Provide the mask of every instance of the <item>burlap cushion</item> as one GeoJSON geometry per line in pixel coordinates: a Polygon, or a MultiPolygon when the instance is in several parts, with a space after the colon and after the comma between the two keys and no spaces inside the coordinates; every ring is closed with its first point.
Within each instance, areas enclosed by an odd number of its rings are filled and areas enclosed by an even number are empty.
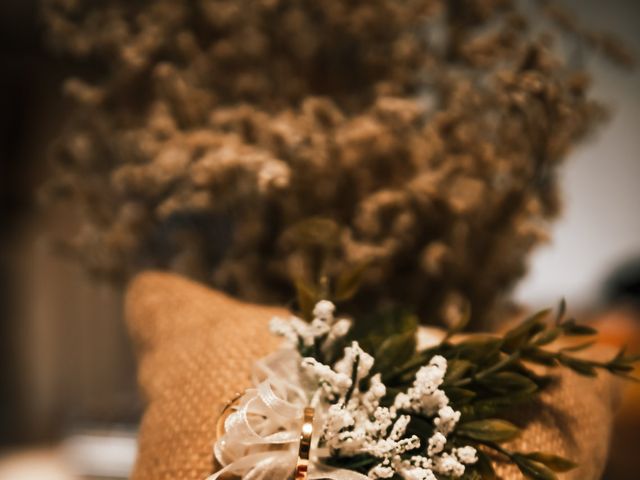
{"type": "MultiPolygon", "coordinates": [[[[126,301],[126,313],[130,330],[138,349],[140,385],[148,403],[140,429],[138,458],[132,478],[136,480],[204,480],[213,470],[212,446],[215,440],[215,423],[222,405],[235,394],[248,386],[250,368],[253,362],[276,348],[281,341],[268,333],[267,322],[274,315],[287,315],[284,310],[239,302],[221,293],[175,275],[151,272],[138,276],[130,286],[126,301]]],[[[587,480],[600,478],[605,462],[610,434],[615,390],[611,378],[602,375],[596,380],[583,378],[566,371],[561,376],[558,387],[544,394],[541,408],[530,409],[521,412],[520,420],[534,417],[515,447],[528,451],[541,450],[562,455],[580,462],[581,467],[566,475],[568,479],[587,480]]],[[[499,472],[507,479],[522,478],[511,467],[499,466],[499,472]]]]}

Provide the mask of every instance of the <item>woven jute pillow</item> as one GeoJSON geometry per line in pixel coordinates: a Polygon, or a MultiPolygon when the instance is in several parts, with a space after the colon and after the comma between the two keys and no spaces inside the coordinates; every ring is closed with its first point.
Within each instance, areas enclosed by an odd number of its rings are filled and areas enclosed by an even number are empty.
{"type": "MultiPolygon", "coordinates": [[[[132,476],[133,480],[205,480],[214,470],[212,446],[215,441],[215,424],[222,406],[237,393],[249,386],[250,369],[255,360],[268,354],[278,347],[280,340],[268,334],[268,320],[275,315],[288,315],[286,310],[238,302],[226,295],[172,274],[151,272],[141,274],[130,285],[126,301],[126,315],[130,331],[136,345],[139,361],[139,383],[148,404],[140,427],[138,459],[132,476]]],[[[563,371],[558,377],[555,386],[543,394],[539,404],[522,410],[514,420],[526,427],[524,433],[510,448],[528,451],[539,450],[565,456],[579,462],[581,466],[563,477],[567,479],[588,480],[600,478],[606,459],[616,393],[615,383],[609,376],[601,375],[596,379],[588,379],[563,371]]],[[[497,464],[497,471],[507,480],[522,478],[511,466],[497,464]]]]}

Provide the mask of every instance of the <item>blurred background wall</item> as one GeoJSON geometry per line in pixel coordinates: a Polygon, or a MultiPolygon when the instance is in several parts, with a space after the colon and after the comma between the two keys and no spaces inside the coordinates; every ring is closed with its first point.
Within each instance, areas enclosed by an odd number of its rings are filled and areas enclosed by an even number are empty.
{"type": "MultiPolygon", "coordinates": [[[[93,282],[81,268],[53,255],[42,238],[42,233],[52,222],[56,228],[65,228],[55,219],[37,213],[34,191],[46,174],[46,152],[49,139],[56,134],[67,109],[59,91],[61,79],[70,72],[90,71],[91,66],[69,64],[52,57],[42,48],[35,0],[1,0],[0,5],[0,442],[7,444],[54,439],[78,425],[94,424],[135,423],[139,410],[134,381],[134,363],[121,318],[122,293],[105,284],[93,282]]],[[[564,293],[572,305],[587,308],[597,303],[604,278],[617,266],[640,253],[640,173],[638,125],[640,121],[640,73],[625,74],[592,60],[596,79],[595,94],[613,106],[613,119],[592,141],[574,153],[564,173],[566,209],[562,218],[553,228],[552,242],[532,256],[530,273],[516,291],[516,298],[533,306],[552,304],[564,293]]],[[[636,52],[640,52],[640,3],[633,0],[570,0],[571,4],[586,22],[619,33],[636,52]]]]}
{"type": "Polygon", "coordinates": [[[81,72],[90,71],[92,67],[64,63],[47,53],[41,43],[41,33],[36,0],[3,0],[0,4],[0,446],[55,439],[72,428],[94,423],[135,422],[138,410],[134,362],[121,316],[122,293],[107,284],[93,282],[79,266],[57,257],[50,249],[42,234],[49,228],[66,228],[55,215],[44,215],[37,210],[36,189],[46,175],[46,158],[49,141],[58,131],[67,106],[60,91],[62,79],[71,71],[81,72]]]}
{"type": "MultiPolygon", "coordinates": [[[[562,293],[573,304],[590,305],[598,301],[603,281],[614,269],[633,257],[640,257],[640,137],[637,132],[640,121],[640,73],[637,69],[629,74],[615,71],[597,59],[589,59],[595,79],[594,94],[612,108],[612,120],[590,141],[579,147],[567,162],[562,180],[564,191],[565,209],[562,218],[553,226],[550,244],[539,249],[531,258],[529,275],[521,282],[516,292],[516,298],[529,304],[546,304],[562,293]]],[[[640,50],[640,2],[621,0],[605,2],[590,0],[572,0],[565,2],[591,25],[595,24],[620,34],[637,55],[640,50]]]]}

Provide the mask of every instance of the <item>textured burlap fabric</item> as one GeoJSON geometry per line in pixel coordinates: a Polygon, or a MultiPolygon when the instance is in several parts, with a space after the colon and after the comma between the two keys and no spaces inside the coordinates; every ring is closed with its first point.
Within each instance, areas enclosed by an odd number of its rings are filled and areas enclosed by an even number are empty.
{"type": "MultiPolygon", "coordinates": [[[[608,374],[600,373],[597,379],[580,376],[564,369],[556,378],[557,382],[553,387],[543,393],[538,403],[522,409],[513,416],[512,420],[525,428],[524,434],[508,446],[510,450],[527,452],[538,451],[560,455],[579,464],[578,468],[558,477],[574,480],[593,480],[600,479],[606,463],[613,422],[613,416],[619,395],[618,381],[608,374]]],[[[514,465],[496,464],[496,470],[500,476],[506,479],[518,479],[522,477],[514,465]]],[[[595,355],[609,355],[609,349],[598,348],[595,355]]]]}
{"type": "MultiPolygon", "coordinates": [[[[140,386],[148,403],[140,429],[138,458],[132,478],[136,480],[204,480],[213,470],[212,446],[215,440],[215,423],[221,408],[226,401],[248,386],[251,364],[278,347],[280,340],[269,335],[267,328],[268,320],[274,315],[287,315],[285,310],[242,303],[225,295],[175,275],[151,272],[140,275],[131,283],[126,300],[126,312],[130,330],[138,349],[140,386]]],[[[562,478],[587,480],[600,478],[606,457],[615,395],[614,383],[609,377],[601,375],[597,380],[581,378],[571,373],[562,373],[557,386],[541,398],[543,408],[529,408],[518,413],[515,421],[528,423],[525,433],[513,446],[526,451],[541,450],[566,456],[581,463],[581,467],[562,478]]],[[[522,478],[512,468],[498,465],[498,471],[506,479],[522,478]]]]}
{"type": "Polygon", "coordinates": [[[227,296],[177,276],[158,273],[146,273],[137,277],[129,287],[126,302],[126,313],[130,330],[138,349],[139,361],[139,382],[148,404],[140,428],[138,458],[132,478],[139,480],[202,480],[212,473],[213,465],[212,448],[215,438],[215,424],[222,405],[236,393],[249,386],[250,367],[255,359],[264,356],[277,347],[279,340],[268,335],[267,322],[273,315],[287,313],[280,310],[240,303],[227,296]]]}

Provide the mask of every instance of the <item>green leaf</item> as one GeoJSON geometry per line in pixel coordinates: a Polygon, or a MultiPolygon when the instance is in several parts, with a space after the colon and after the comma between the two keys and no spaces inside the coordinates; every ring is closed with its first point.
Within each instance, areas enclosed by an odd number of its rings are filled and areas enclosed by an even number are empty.
{"type": "Polygon", "coordinates": [[[548,345],[558,338],[562,332],[562,329],[558,327],[549,328],[540,332],[533,337],[531,343],[538,346],[548,345]]]}
{"type": "Polygon", "coordinates": [[[615,374],[621,373],[626,374],[633,372],[635,369],[635,367],[631,365],[621,364],[610,364],[606,366],[607,370],[615,374]]]}
{"type": "Polygon", "coordinates": [[[444,385],[451,384],[458,380],[462,378],[471,370],[475,368],[475,364],[467,360],[459,359],[453,359],[448,361],[446,373],[444,380],[444,385]]]}
{"type": "Polygon", "coordinates": [[[355,340],[359,341],[362,348],[366,351],[376,355],[382,343],[391,336],[403,333],[410,332],[415,335],[418,323],[417,317],[400,309],[394,308],[379,311],[374,314],[357,318],[350,332],[349,340],[355,340]]]}
{"type": "Polygon", "coordinates": [[[385,339],[377,350],[375,356],[377,360],[375,365],[376,371],[385,372],[395,366],[402,365],[412,358],[416,350],[416,329],[411,329],[399,334],[393,335],[385,339]]]}
{"type": "Polygon", "coordinates": [[[612,360],[612,362],[614,362],[625,359],[625,358],[627,347],[626,345],[625,345],[621,347],[615,356],[612,360]]]}
{"type": "Polygon", "coordinates": [[[514,453],[511,457],[525,477],[535,480],[557,480],[557,477],[551,470],[541,463],[529,459],[523,456],[514,453]]]}
{"type": "Polygon", "coordinates": [[[640,378],[636,377],[635,376],[623,373],[614,372],[614,373],[617,377],[622,378],[629,381],[640,384],[640,378]]]}
{"type": "Polygon", "coordinates": [[[323,217],[312,217],[301,221],[293,225],[286,230],[284,234],[290,241],[297,245],[309,247],[309,246],[329,248],[332,248],[338,245],[340,240],[340,227],[336,222],[331,219],[323,217]]]}
{"type": "Polygon", "coordinates": [[[626,355],[628,356],[623,355],[623,357],[619,358],[618,361],[622,361],[625,363],[630,364],[634,364],[640,362],[640,354],[635,354],[633,355],[626,355]]]}
{"type": "Polygon", "coordinates": [[[458,434],[475,440],[484,441],[503,442],[513,439],[519,435],[520,429],[508,421],[500,419],[488,419],[469,422],[462,424],[456,430],[458,434]]]}
{"type": "Polygon", "coordinates": [[[500,394],[499,396],[481,399],[475,399],[473,403],[469,405],[463,405],[459,407],[462,413],[462,417],[466,420],[479,419],[484,419],[503,414],[505,410],[514,408],[515,406],[530,402],[534,399],[536,393],[530,393],[526,392],[518,392],[514,394],[500,394]]]}
{"type": "Polygon", "coordinates": [[[300,315],[305,319],[309,321],[312,320],[313,314],[313,310],[318,300],[318,295],[314,288],[306,284],[302,281],[297,281],[296,284],[298,306],[300,310],[300,315]]]}
{"type": "Polygon", "coordinates": [[[565,458],[555,455],[541,452],[525,453],[519,452],[518,455],[520,455],[536,462],[544,465],[556,472],[567,472],[577,467],[577,464],[565,458]]]}
{"type": "Polygon", "coordinates": [[[480,363],[484,361],[488,358],[499,352],[503,342],[501,338],[492,335],[476,334],[469,338],[453,346],[452,349],[451,355],[476,363],[480,363]]]}
{"type": "Polygon", "coordinates": [[[559,304],[557,312],[555,321],[556,325],[559,325],[564,317],[566,313],[566,302],[565,298],[562,298],[559,304]]]}
{"type": "Polygon", "coordinates": [[[561,352],[576,352],[584,350],[592,346],[597,342],[593,341],[589,341],[587,342],[581,343],[573,346],[567,347],[560,349],[561,352]]]}
{"type": "Polygon", "coordinates": [[[522,354],[522,358],[529,361],[540,364],[548,366],[556,366],[557,364],[556,353],[534,347],[523,350],[522,354]]]}
{"type": "Polygon", "coordinates": [[[528,341],[532,336],[545,329],[544,318],[548,316],[551,310],[547,309],[536,313],[524,321],[519,325],[506,333],[504,337],[504,344],[505,350],[510,352],[518,348],[528,341]]]}
{"type": "Polygon", "coordinates": [[[483,480],[497,480],[498,478],[493,467],[491,460],[487,454],[481,450],[477,449],[477,455],[478,459],[475,465],[476,469],[480,473],[483,480]]]}
{"type": "Polygon", "coordinates": [[[376,458],[366,454],[361,454],[355,456],[347,457],[343,457],[331,455],[326,457],[322,457],[321,460],[325,464],[333,466],[352,470],[363,469],[367,469],[380,462],[376,458]]]}
{"type": "Polygon", "coordinates": [[[529,378],[523,375],[511,372],[499,372],[482,380],[482,384],[494,391],[506,393],[525,392],[532,393],[538,390],[538,385],[529,378]]]}
{"type": "Polygon", "coordinates": [[[432,420],[421,415],[416,414],[413,412],[404,412],[403,410],[402,414],[411,416],[411,420],[407,428],[408,434],[416,434],[420,438],[429,438],[433,435],[434,431],[434,426],[432,420]]]}
{"type": "Polygon", "coordinates": [[[467,468],[464,473],[460,478],[460,480],[482,480],[483,476],[475,470],[468,468],[467,468]]]}
{"type": "Polygon", "coordinates": [[[360,263],[353,267],[342,271],[337,280],[336,285],[334,298],[339,301],[349,300],[356,294],[360,286],[364,274],[366,270],[370,265],[370,261],[366,261],[360,263]]]}
{"type": "Polygon", "coordinates": [[[454,403],[459,406],[467,403],[477,395],[474,391],[467,389],[460,388],[456,387],[452,387],[448,388],[445,388],[445,392],[452,403],[454,403]]]}
{"type": "Polygon", "coordinates": [[[640,361],[640,354],[630,355],[626,355],[627,346],[623,346],[618,352],[614,358],[609,362],[617,365],[624,365],[633,366],[640,361]]]}
{"type": "Polygon", "coordinates": [[[590,326],[577,323],[575,319],[569,319],[561,324],[561,326],[564,330],[566,335],[573,336],[588,336],[597,334],[598,332],[596,329],[590,326]]]}
{"type": "Polygon", "coordinates": [[[586,376],[594,377],[597,376],[597,372],[595,368],[589,362],[579,359],[561,354],[558,359],[561,363],[577,373],[586,376]]]}

